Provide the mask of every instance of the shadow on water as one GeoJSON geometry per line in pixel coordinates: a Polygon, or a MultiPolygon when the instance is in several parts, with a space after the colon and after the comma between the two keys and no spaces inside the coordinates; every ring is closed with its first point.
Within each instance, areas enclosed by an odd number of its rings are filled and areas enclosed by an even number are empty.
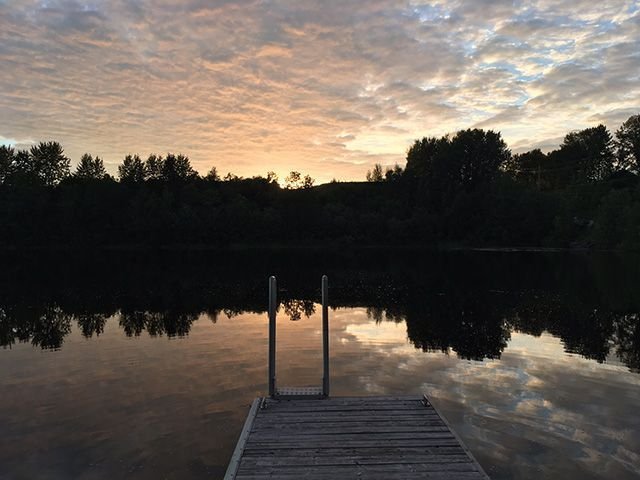
{"type": "Polygon", "coordinates": [[[602,363],[613,354],[631,370],[640,373],[640,294],[635,286],[640,284],[640,262],[629,256],[538,253],[384,251],[368,250],[356,252],[228,252],[168,253],[160,254],[116,253],[61,259],[52,254],[0,260],[0,343],[6,348],[23,341],[44,349],[61,349],[74,321],[82,335],[88,338],[102,334],[108,318],[116,317],[125,336],[187,336],[195,320],[204,312],[215,322],[221,312],[230,317],[247,312],[266,313],[266,278],[273,273],[280,279],[279,310],[293,322],[315,314],[320,275],[327,273],[331,280],[330,306],[334,309],[345,307],[364,307],[376,322],[405,322],[409,340],[418,350],[452,352],[462,359],[499,359],[514,331],[538,336],[547,331],[562,340],[565,350],[602,363]]]}

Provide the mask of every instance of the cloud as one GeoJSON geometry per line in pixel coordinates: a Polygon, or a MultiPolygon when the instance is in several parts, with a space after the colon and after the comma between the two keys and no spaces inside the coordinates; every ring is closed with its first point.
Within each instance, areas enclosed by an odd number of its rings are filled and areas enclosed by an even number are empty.
{"type": "MultiPolygon", "coordinates": [[[[640,439],[636,425],[628,425],[628,416],[619,413],[633,408],[629,392],[640,385],[639,377],[625,368],[609,362],[602,364],[566,353],[562,341],[546,332],[537,337],[514,332],[499,360],[461,361],[452,353],[425,353],[407,343],[406,324],[386,321],[374,324],[362,307],[332,311],[332,391],[338,394],[354,395],[373,394],[378,395],[427,393],[487,470],[494,468],[496,476],[508,478],[526,478],[533,473],[552,478],[582,474],[624,478],[639,467],[640,457],[634,449],[640,439]]],[[[317,318],[311,318],[309,323],[317,326],[317,318]]]]}
{"type": "Polygon", "coordinates": [[[509,145],[544,144],[569,130],[593,125],[596,118],[615,129],[626,114],[640,111],[640,56],[640,12],[628,1],[566,3],[559,1],[441,1],[427,6],[413,1],[324,2],[320,3],[180,0],[94,2],[66,0],[35,1],[21,0],[0,3],[0,58],[4,67],[0,79],[0,135],[6,138],[58,139],[76,161],[85,150],[103,156],[112,172],[125,154],[176,151],[187,153],[201,173],[214,165],[246,176],[273,170],[282,176],[292,169],[308,172],[322,182],[333,178],[362,179],[367,169],[383,155],[386,164],[401,163],[412,140],[425,135],[439,135],[475,125],[500,129],[509,145]]]}

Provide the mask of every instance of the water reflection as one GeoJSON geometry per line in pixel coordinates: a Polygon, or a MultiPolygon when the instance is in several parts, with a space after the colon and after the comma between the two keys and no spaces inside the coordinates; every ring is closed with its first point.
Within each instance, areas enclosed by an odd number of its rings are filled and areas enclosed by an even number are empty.
{"type": "Polygon", "coordinates": [[[135,336],[139,336],[144,330],[152,337],[166,335],[170,337],[176,336],[181,337],[188,334],[194,321],[198,318],[199,314],[195,313],[173,312],[169,311],[157,312],[134,311],[132,312],[121,312],[119,316],[119,324],[128,337],[135,336]]]}
{"type": "MultiPolygon", "coordinates": [[[[473,288],[451,288],[435,293],[395,280],[382,296],[380,286],[361,279],[355,288],[343,283],[335,286],[330,304],[333,309],[349,306],[366,306],[369,318],[379,322],[406,323],[407,337],[416,348],[426,352],[454,352],[458,357],[470,360],[499,359],[514,331],[538,336],[547,331],[561,339],[566,351],[603,363],[612,354],[633,371],[640,371],[640,316],[637,305],[627,297],[623,298],[624,308],[612,309],[602,299],[591,297],[588,303],[572,295],[542,290],[493,290],[477,285],[473,288]]],[[[214,321],[221,312],[229,318],[249,312],[265,313],[253,284],[235,286],[232,298],[216,295],[189,297],[191,285],[186,277],[180,285],[173,284],[170,292],[148,288],[146,294],[122,300],[118,291],[102,290],[100,301],[91,306],[92,296],[80,297],[77,292],[58,298],[55,304],[50,297],[15,298],[9,295],[0,299],[0,343],[6,348],[18,342],[27,342],[44,349],[60,349],[71,330],[71,324],[74,320],[85,338],[103,334],[107,318],[115,315],[125,336],[139,336],[144,332],[153,337],[159,336],[180,337],[188,335],[194,321],[204,312],[214,321]],[[100,309],[100,303],[107,303],[109,307],[100,309]],[[163,310],[152,310],[161,303],[163,310]],[[119,300],[127,306],[118,307],[119,300]]],[[[316,312],[317,291],[281,290],[278,311],[291,322],[310,317],[316,312]],[[302,294],[307,297],[291,297],[302,294]]],[[[211,292],[222,290],[221,285],[210,284],[211,292]]]]}
{"type": "Polygon", "coordinates": [[[98,336],[104,332],[105,325],[107,320],[111,315],[106,313],[89,313],[87,312],[78,314],[76,318],[78,326],[82,334],[86,338],[91,338],[95,335],[98,336]]]}
{"type": "Polygon", "coordinates": [[[8,307],[9,306],[0,307],[0,341],[4,347],[10,346],[18,342],[29,342],[34,346],[46,349],[58,349],[62,346],[64,339],[71,331],[71,324],[73,316],[65,312],[57,305],[46,304],[38,307],[33,307],[21,305],[8,307]]]}
{"type": "MultiPolygon", "coordinates": [[[[285,315],[292,321],[297,321],[301,319],[303,315],[308,318],[315,313],[316,309],[313,300],[309,299],[297,299],[287,298],[283,300],[282,305],[285,315]]],[[[278,312],[279,310],[279,304],[278,306],[278,312]]]]}
{"type": "Polygon", "coordinates": [[[387,257],[378,252],[361,258],[344,257],[308,259],[275,257],[264,263],[257,257],[135,258],[88,259],[63,264],[38,262],[30,268],[6,262],[0,270],[0,372],[3,393],[0,402],[0,478],[33,478],[46,469],[52,478],[221,478],[252,398],[266,390],[266,279],[271,272],[279,276],[279,379],[298,385],[317,383],[321,366],[318,304],[320,274],[331,275],[332,391],[337,395],[430,393],[493,478],[632,478],[640,465],[637,411],[640,382],[640,302],[634,285],[639,285],[638,262],[597,257],[463,254],[387,257]],[[40,349],[60,349],[43,355],[40,349]]]}

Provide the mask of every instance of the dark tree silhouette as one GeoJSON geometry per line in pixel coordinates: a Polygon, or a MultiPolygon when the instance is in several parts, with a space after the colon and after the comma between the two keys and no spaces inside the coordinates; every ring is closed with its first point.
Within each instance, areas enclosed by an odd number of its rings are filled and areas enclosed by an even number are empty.
{"type": "Polygon", "coordinates": [[[219,182],[221,179],[215,166],[213,166],[209,171],[205,177],[205,180],[212,182],[219,182]]]}
{"type": "Polygon", "coordinates": [[[17,333],[17,329],[14,327],[13,323],[2,307],[0,307],[0,345],[4,348],[11,347],[15,342],[15,334],[17,333]]]}
{"type": "Polygon", "coordinates": [[[96,156],[95,158],[91,155],[85,152],[82,156],[73,176],[78,179],[89,180],[101,180],[108,177],[103,161],[100,157],[96,156]]]}
{"type": "Polygon", "coordinates": [[[637,159],[634,151],[637,117],[631,117],[616,134],[616,143],[603,125],[569,134],[558,149],[546,155],[539,150],[511,156],[499,133],[474,129],[439,138],[427,137],[416,141],[408,151],[406,169],[397,165],[383,173],[381,164],[368,177],[380,182],[374,188],[364,182],[338,182],[316,186],[312,177],[293,170],[285,180],[288,191],[281,191],[274,173],[244,179],[230,173],[220,182],[217,170],[212,169],[203,181],[185,155],[168,153],[165,157],[150,155],[144,163],[137,155],[128,155],[118,167],[119,181],[77,181],[84,178],[106,178],[102,161],[87,154],[80,161],[77,171],[68,181],[68,160],[56,142],[39,143],[29,151],[17,151],[5,146],[0,151],[0,247],[126,247],[254,245],[396,245],[549,246],[596,246],[604,248],[640,249],[640,200],[639,177],[632,166],[637,159]]]}
{"type": "Polygon", "coordinates": [[[427,204],[439,211],[451,202],[459,193],[472,191],[481,186],[492,183],[499,174],[501,166],[510,160],[510,152],[499,133],[476,129],[459,131],[454,137],[426,138],[416,141],[407,153],[407,165],[405,171],[407,177],[417,182],[417,187],[427,204]]]}
{"type": "Polygon", "coordinates": [[[191,167],[189,159],[187,156],[181,154],[175,155],[169,152],[163,161],[160,162],[160,180],[167,182],[182,182],[195,179],[199,176],[196,171],[191,167]]]}
{"type": "Polygon", "coordinates": [[[60,307],[53,305],[46,305],[42,312],[35,313],[32,317],[31,329],[30,333],[31,339],[31,343],[35,346],[39,346],[44,349],[57,349],[61,348],[65,338],[71,331],[71,316],[65,312],[60,307]]]}
{"type": "Polygon", "coordinates": [[[615,133],[616,138],[617,154],[619,165],[623,168],[627,168],[640,175],[640,114],[632,116],[624,122],[620,128],[615,133]]]}
{"type": "Polygon", "coordinates": [[[0,145],[0,185],[7,184],[12,176],[14,168],[14,161],[15,151],[12,147],[4,145],[0,145]]]}
{"type": "Polygon", "coordinates": [[[30,160],[32,164],[30,171],[34,173],[37,179],[45,186],[55,186],[70,175],[70,159],[64,155],[64,151],[62,147],[58,142],[51,141],[49,142],[42,142],[30,148],[30,160]]]}
{"type": "Polygon", "coordinates": [[[307,189],[311,188],[315,182],[315,180],[308,174],[303,177],[302,186],[302,188],[307,189]]]}
{"type": "Polygon", "coordinates": [[[139,336],[145,329],[149,335],[153,337],[166,335],[170,337],[179,336],[187,336],[193,323],[197,318],[197,314],[189,312],[176,312],[170,311],[162,312],[134,311],[134,312],[121,312],[119,323],[127,336],[139,336]]]}
{"type": "Polygon", "coordinates": [[[397,164],[395,164],[393,168],[387,168],[385,172],[385,180],[388,181],[396,181],[401,179],[403,174],[403,170],[401,166],[397,164]]]}
{"type": "Polygon", "coordinates": [[[367,171],[366,176],[366,180],[369,182],[381,182],[384,180],[382,164],[376,163],[371,171],[367,171]]]}
{"type": "Polygon", "coordinates": [[[449,348],[453,349],[460,358],[478,360],[486,358],[500,358],[510,338],[510,331],[486,296],[474,292],[464,292],[464,299],[454,295],[429,298],[428,304],[423,297],[407,302],[406,320],[408,337],[415,347],[427,351],[439,351],[448,353],[449,348]]]}
{"type": "Polygon", "coordinates": [[[141,183],[145,181],[148,175],[145,163],[141,159],[138,155],[127,155],[124,159],[121,165],[118,166],[118,174],[119,178],[122,183],[141,183]]]}
{"type": "Polygon", "coordinates": [[[162,172],[164,160],[162,157],[155,154],[150,154],[145,163],[146,179],[151,180],[162,180],[162,172]]]}
{"type": "Polygon", "coordinates": [[[450,143],[449,161],[454,163],[457,158],[460,163],[458,172],[462,186],[466,189],[472,189],[480,185],[492,182],[497,176],[500,169],[509,159],[511,154],[500,134],[492,131],[486,131],[478,129],[459,131],[452,139],[450,143]]]}
{"type": "Polygon", "coordinates": [[[382,164],[376,163],[371,170],[367,170],[367,174],[366,176],[367,182],[393,182],[402,178],[403,171],[401,166],[396,163],[393,167],[394,168],[388,167],[382,172],[382,164]]]}
{"type": "Polygon", "coordinates": [[[295,171],[291,171],[287,177],[285,177],[286,187],[288,189],[296,189],[300,187],[301,177],[301,176],[300,172],[295,171]]]}
{"type": "Polygon", "coordinates": [[[640,373],[640,312],[636,313],[619,315],[615,323],[616,327],[616,332],[617,346],[616,353],[623,363],[636,373],[640,373]]]}
{"type": "Polygon", "coordinates": [[[547,177],[548,160],[546,155],[539,149],[538,149],[515,155],[505,163],[505,171],[517,181],[533,186],[540,190],[550,186],[547,177]]]}
{"type": "Polygon", "coordinates": [[[390,250],[361,253],[337,250],[326,253],[275,253],[270,263],[263,264],[263,253],[169,253],[149,254],[117,252],[101,259],[94,251],[75,260],[72,255],[43,261],[30,255],[3,262],[0,271],[0,345],[9,346],[22,341],[43,348],[60,348],[75,318],[80,334],[90,337],[104,331],[107,319],[120,310],[119,325],[126,335],[186,336],[201,312],[210,312],[213,318],[222,310],[230,317],[246,312],[265,313],[264,280],[273,266],[277,264],[284,288],[280,311],[294,320],[312,315],[319,296],[315,282],[322,271],[334,272],[330,308],[364,307],[377,322],[406,322],[408,338],[413,345],[426,351],[453,351],[464,359],[499,358],[514,330],[536,336],[546,332],[558,337],[568,351],[602,362],[614,353],[633,371],[640,369],[640,298],[636,289],[640,273],[635,257],[558,255],[534,254],[482,254],[463,252],[439,252],[427,255],[390,250]]]}
{"type": "Polygon", "coordinates": [[[139,336],[145,328],[146,319],[148,314],[142,311],[123,311],[120,315],[119,324],[120,326],[128,337],[135,336],[139,336]]]}
{"type": "Polygon", "coordinates": [[[268,172],[267,173],[266,180],[270,183],[277,184],[278,182],[278,176],[275,172],[271,171],[270,171],[268,172]]]}
{"type": "Polygon", "coordinates": [[[408,149],[406,160],[405,174],[410,177],[417,178],[429,178],[433,173],[433,167],[439,147],[443,146],[447,143],[448,139],[444,138],[439,140],[434,137],[424,137],[423,139],[415,141],[413,145],[408,149]]]}
{"type": "Polygon", "coordinates": [[[603,180],[613,172],[614,158],[613,142],[610,132],[603,124],[598,126],[567,134],[560,148],[550,154],[551,161],[550,166],[556,186],[562,187],[572,183],[603,180]]]}
{"type": "Polygon", "coordinates": [[[107,315],[100,313],[88,313],[84,312],[77,316],[77,323],[82,333],[85,338],[91,338],[94,334],[98,336],[104,332],[104,328],[107,320],[107,315]]]}
{"type": "Polygon", "coordinates": [[[288,316],[291,321],[297,321],[301,319],[303,314],[308,318],[315,313],[315,306],[313,302],[309,300],[295,299],[283,299],[283,305],[284,313],[288,316]]]}
{"type": "Polygon", "coordinates": [[[310,189],[316,181],[309,175],[304,175],[304,178],[301,173],[296,171],[291,171],[287,177],[285,177],[285,187],[288,189],[310,189]]]}
{"type": "Polygon", "coordinates": [[[11,172],[11,176],[8,182],[18,185],[38,185],[42,184],[39,174],[37,166],[28,150],[20,150],[14,153],[13,166],[11,172]]]}

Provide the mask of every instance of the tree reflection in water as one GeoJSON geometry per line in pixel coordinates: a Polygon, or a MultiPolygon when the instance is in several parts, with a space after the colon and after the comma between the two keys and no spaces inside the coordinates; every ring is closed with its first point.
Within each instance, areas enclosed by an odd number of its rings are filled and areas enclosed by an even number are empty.
{"type": "Polygon", "coordinates": [[[103,333],[109,315],[104,313],[79,313],[76,317],[77,324],[82,334],[85,338],[91,338],[95,335],[98,336],[103,333]]]}
{"type": "MultiPolygon", "coordinates": [[[[596,260],[539,256],[531,258],[498,257],[498,261],[484,262],[476,256],[451,254],[428,259],[427,263],[401,262],[340,262],[336,265],[304,260],[305,269],[301,270],[296,262],[280,267],[281,284],[289,289],[279,292],[279,311],[292,322],[315,315],[320,292],[314,287],[323,272],[332,274],[330,307],[364,307],[375,322],[405,322],[410,343],[422,351],[453,352],[461,358],[475,360],[500,358],[514,331],[538,336],[547,331],[562,340],[567,351],[603,363],[612,353],[633,371],[640,372],[640,296],[633,286],[638,284],[640,273],[633,262],[600,262],[596,260]]],[[[21,266],[0,277],[0,342],[6,349],[18,342],[27,342],[44,349],[60,349],[74,322],[85,338],[102,335],[109,317],[115,317],[126,336],[186,336],[197,318],[204,312],[215,323],[221,312],[229,318],[247,312],[266,314],[266,280],[273,266],[232,261],[214,275],[199,263],[177,261],[163,270],[157,263],[128,264],[121,270],[96,266],[94,274],[83,264],[81,274],[71,269],[67,276],[45,275],[38,276],[20,275],[21,266]]],[[[61,272],[59,268],[50,268],[42,272],[61,272]]]]}
{"type": "Polygon", "coordinates": [[[161,312],[135,311],[131,312],[121,311],[119,318],[119,324],[122,328],[127,336],[139,336],[144,330],[152,337],[165,335],[172,337],[176,336],[180,337],[188,335],[193,323],[198,317],[198,313],[193,313],[169,311],[161,312]]]}
{"type": "Polygon", "coordinates": [[[636,373],[640,373],[640,317],[636,312],[635,314],[623,315],[616,320],[615,327],[615,334],[616,354],[621,361],[636,373]]]}
{"type": "Polygon", "coordinates": [[[288,316],[291,321],[297,321],[301,319],[303,315],[308,318],[314,314],[316,310],[313,300],[306,299],[299,299],[285,298],[282,302],[284,314],[288,316]]]}
{"type": "Polygon", "coordinates": [[[6,307],[0,307],[0,340],[4,347],[9,347],[17,342],[29,342],[34,346],[46,349],[58,349],[62,347],[65,338],[71,331],[72,316],[62,310],[59,306],[47,304],[37,307],[18,306],[6,307]]]}
{"type": "Polygon", "coordinates": [[[447,352],[451,347],[462,359],[481,360],[485,358],[499,358],[510,337],[510,330],[503,318],[502,312],[485,299],[474,297],[456,297],[449,295],[432,296],[430,300],[422,299],[408,304],[405,317],[409,339],[416,347],[426,351],[438,351],[447,352]]]}

